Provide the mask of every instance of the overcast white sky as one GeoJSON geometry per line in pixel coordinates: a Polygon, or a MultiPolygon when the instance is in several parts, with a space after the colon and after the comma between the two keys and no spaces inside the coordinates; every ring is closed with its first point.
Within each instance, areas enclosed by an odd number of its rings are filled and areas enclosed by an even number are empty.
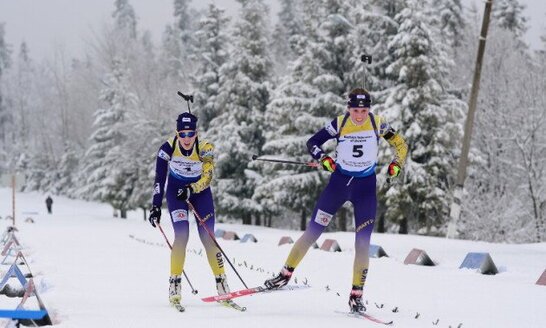
{"type": "MultiPolygon", "coordinates": [[[[92,28],[98,29],[101,23],[111,17],[114,0],[0,0],[0,22],[6,22],[6,41],[11,44],[15,50],[24,39],[28,43],[33,59],[39,59],[51,55],[56,45],[61,45],[69,55],[79,56],[83,50],[84,39],[90,36],[92,28]]],[[[173,0],[130,0],[138,16],[140,27],[151,31],[155,41],[158,42],[166,24],[173,22],[173,0]]],[[[526,41],[535,49],[540,47],[540,35],[546,26],[546,0],[519,0],[527,6],[525,14],[530,20],[530,29],[526,36],[526,41]]],[[[240,5],[234,0],[194,0],[191,5],[196,8],[206,8],[209,2],[213,2],[227,10],[228,14],[236,16],[240,5]]],[[[266,1],[271,8],[271,17],[276,17],[279,7],[277,0],[266,1]]],[[[473,2],[483,11],[483,1],[475,0],[462,0],[467,5],[473,2]]]]}

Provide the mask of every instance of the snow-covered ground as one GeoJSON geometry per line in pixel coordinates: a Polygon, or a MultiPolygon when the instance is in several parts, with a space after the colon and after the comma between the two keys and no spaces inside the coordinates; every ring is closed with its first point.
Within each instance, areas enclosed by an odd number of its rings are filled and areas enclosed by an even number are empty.
{"type": "MultiPolygon", "coordinates": [[[[244,313],[201,301],[199,297],[212,296],[215,292],[214,282],[193,222],[187,254],[186,272],[200,294],[194,296],[183,279],[183,302],[187,312],[177,314],[168,304],[169,251],[159,231],[143,220],[141,211],[130,212],[128,220],[112,218],[112,210],[108,205],[54,197],[53,215],[46,215],[44,194],[20,192],[17,196],[17,236],[25,248],[23,252],[28,258],[43,300],[58,327],[212,327],[216,326],[229,327],[380,327],[377,323],[343,316],[335,311],[346,311],[352,272],[354,233],[326,233],[319,240],[319,246],[326,238],[335,238],[344,252],[330,253],[315,249],[310,250],[294,274],[299,284],[306,279],[312,288],[299,291],[274,293],[238,298],[237,302],[249,309],[244,313]],[[23,219],[32,216],[35,223],[26,223],[23,219]]],[[[460,327],[512,327],[539,328],[546,327],[546,287],[534,284],[546,267],[546,244],[505,245],[416,236],[374,234],[371,243],[381,245],[391,257],[372,260],[365,293],[370,313],[382,319],[394,320],[394,327],[460,327]],[[487,276],[465,269],[457,269],[468,252],[489,252],[501,273],[494,276],[487,276]],[[430,268],[402,263],[412,248],[424,249],[438,265],[430,268]]],[[[276,246],[281,236],[290,236],[295,240],[302,232],[250,226],[218,224],[217,228],[235,231],[241,236],[249,232],[256,236],[258,243],[218,240],[249,286],[258,285],[280,269],[290,249],[290,245],[276,246]]],[[[11,213],[11,194],[8,189],[0,188],[0,214],[3,218],[11,213]]],[[[232,291],[244,287],[228,265],[227,272],[232,291]]],[[[172,230],[165,210],[162,223],[171,241],[172,230]]],[[[0,232],[4,231],[10,221],[0,220],[0,232]]],[[[5,273],[7,265],[0,268],[5,273]]]]}

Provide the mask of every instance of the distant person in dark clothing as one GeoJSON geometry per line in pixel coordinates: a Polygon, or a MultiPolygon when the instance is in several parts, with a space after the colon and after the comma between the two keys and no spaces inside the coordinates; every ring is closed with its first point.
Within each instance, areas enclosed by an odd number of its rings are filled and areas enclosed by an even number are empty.
{"type": "Polygon", "coordinates": [[[48,212],[48,214],[52,214],[52,207],[53,201],[51,197],[49,195],[46,199],[46,204],[48,212]]]}

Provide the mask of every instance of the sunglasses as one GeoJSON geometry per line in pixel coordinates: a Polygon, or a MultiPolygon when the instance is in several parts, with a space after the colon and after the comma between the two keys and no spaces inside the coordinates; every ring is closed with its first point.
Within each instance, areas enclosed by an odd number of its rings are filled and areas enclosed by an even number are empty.
{"type": "Polygon", "coordinates": [[[195,131],[185,132],[179,131],[178,134],[179,137],[182,138],[188,137],[190,138],[195,136],[196,134],[196,132],[195,131]]]}

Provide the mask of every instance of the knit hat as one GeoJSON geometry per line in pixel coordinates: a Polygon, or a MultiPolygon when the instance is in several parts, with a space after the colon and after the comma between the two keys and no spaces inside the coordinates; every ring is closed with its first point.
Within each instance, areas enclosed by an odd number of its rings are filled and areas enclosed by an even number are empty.
{"type": "Polygon", "coordinates": [[[180,114],[177,119],[177,131],[186,130],[196,130],[198,118],[194,115],[190,113],[186,112],[181,114],[180,114]]]}

